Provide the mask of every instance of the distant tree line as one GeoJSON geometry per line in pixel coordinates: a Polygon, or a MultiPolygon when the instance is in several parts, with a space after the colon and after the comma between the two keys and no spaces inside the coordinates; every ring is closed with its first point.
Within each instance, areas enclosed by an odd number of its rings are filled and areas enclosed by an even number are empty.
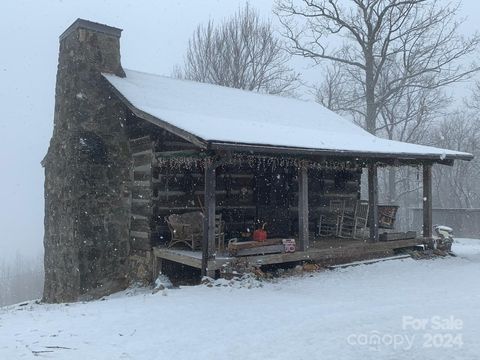
{"type": "Polygon", "coordinates": [[[43,266],[43,257],[39,256],[31,258],[18,254],[11,260],[4,259],[0,261],[0,306],[8,305],[28,300],[38,299],[42,298],[44,273],[43,266]]]}

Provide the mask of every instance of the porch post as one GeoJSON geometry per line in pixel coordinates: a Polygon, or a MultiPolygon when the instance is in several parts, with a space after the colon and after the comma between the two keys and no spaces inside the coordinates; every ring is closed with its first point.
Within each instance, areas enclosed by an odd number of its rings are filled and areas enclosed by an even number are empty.
{"type": "Polygon", "coordinates": [[[216,198],[215,194],[216,186],[216,169],[212,159],[205,159],[205,207],[203,231],[201,275],[204,276],[215,277],[215,270],[209,268],[215,260],[216,247],[215,244],[215,216],[216,198]]]}
{"type": "Polygon", "coordinates": [[[377,165],[374,163],[370,163],[368,166],[368,184],[369,210],[369,224],[370,236],[369,238],[370,242],[377,242],[379,237],[378,226],[378,188],[377,165]]]}
{"type": "Polygon", "coordinates": [[[425,163],[423,166],[423,237],[427,240],[431,240],[432,236],[432,229],[433,225],[432,216],[432,165],[425,163]]]}
{"type": "Polygon", "coordinates": [[[307,165],[303,162],[302,162],[299,169],[298,176],[298,205],[299,237],[299,248],[302,252],[308,250],[309,246],[309,220],[308,191],[308,172],[307,165]]]}

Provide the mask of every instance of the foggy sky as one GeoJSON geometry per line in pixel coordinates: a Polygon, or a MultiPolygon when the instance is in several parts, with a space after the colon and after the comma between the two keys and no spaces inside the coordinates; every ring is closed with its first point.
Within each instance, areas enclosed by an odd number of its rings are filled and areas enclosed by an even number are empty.
{"type": "MultiPolygon", "coordinates": [[[[43,170],[40,163],[46,153],[52,133],[55,81],[58,53],[58,36],[78,17],[106,24],[124,29],[121,42],[122,64],[125,68],[166,75],[170,75],[174,66],[181,63],[190,36],[197,24],[213,19],[219,20],[234,12],[246,0],[158,0],[154,1],[88,0],[34,0],[30,1],[14,0],[0,0],[0,132],[2,136],[0,142],[0,258],[13,255],[18,251],[30,256],[43,250],[43,223],[44,209],[43,186],[43,170]]],[[[464,32],[469,33],[477,29],[480,19],[480,2],[473,0],[463,1],[462,14],[468,17],[464,32]]],[[[272,0],[251,0],[250,4],[266,16],[271,16],[272,0]]],[[[311,69],[308,74],[316,74],[311,69]]]]}

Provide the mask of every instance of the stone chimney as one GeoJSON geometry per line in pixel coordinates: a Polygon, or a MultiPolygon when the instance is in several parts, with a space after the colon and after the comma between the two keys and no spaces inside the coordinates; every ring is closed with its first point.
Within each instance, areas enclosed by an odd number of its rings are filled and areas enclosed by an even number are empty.
{"type": "Polygon", "coordinates": [[[78,19],[61,35],[55,99],[54,129],[48,152],[43,162],[45,169],[45,273],[44,302],[72,301],[89,297],[98,297],[124,288],[127,284],[129,242],[129,175],[130,157],[126,125],[126,108],[111,93],[108,85],[102,76],[102,72],[125,76],[120,59],[120,29],[84,20],[78,19]]]}
{"type": "Polygon", "coordinates": [[[86,61],[97,70],[103,72],[112,73],[122,77],[126,76],[121,66],[120,55],[120,40],[122,29],[117,28],[85,20],[78,19],[60,35],[60,61],[65,50],[70,59],[77,54],[77,62],[86,61]]]}

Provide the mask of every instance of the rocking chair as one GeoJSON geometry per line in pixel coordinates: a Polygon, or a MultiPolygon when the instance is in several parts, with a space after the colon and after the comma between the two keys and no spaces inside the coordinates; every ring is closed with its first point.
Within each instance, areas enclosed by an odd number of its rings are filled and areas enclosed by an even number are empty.
{"type": "Polygon", "coordinates": [[[194,250],[201,248],[201,243],[203,235],[203,221],[204,215],[200,212],[191,212],[183,214],[173,214],[164,218],[169,228],[171,235],[171,240],[166,246],[170,248],[177,244],[183,244],[194,250]]]}
{"type": "Polygon", "coordinates": [[[319,223],[318,227],[320,236],[338,236],[340,224],[345,210],[345,200],[331,200],[329,206],[327,214],[320,215],[319,223]]]}
{"type": "Polygon", "coordinates": [[[340,222],[339,235],[340,237],[357,239],[359,229],[362,230],[362,237],[365,232],[368,223],[369,205],[368,201],[363,201],[359,200],[361,201],[357,201],[353,215],[344,214],[340,222]]]}
{"type": "MultiPolygon", "coordinates": [[[[171,235],[171,240],[166,246],[170,248],[178,244],[183,244],[194,250],[200,249],[203,236],[204,216],[202,212],[191,212],[183,214],[175,214],[165,217],[165,220],[169,228],[171,235]]],[[[222,217],[221,214],[215,216],[215,239],[217,250],[225,250],[225,244],[224,221],[222,221],[222,217]]]]}

